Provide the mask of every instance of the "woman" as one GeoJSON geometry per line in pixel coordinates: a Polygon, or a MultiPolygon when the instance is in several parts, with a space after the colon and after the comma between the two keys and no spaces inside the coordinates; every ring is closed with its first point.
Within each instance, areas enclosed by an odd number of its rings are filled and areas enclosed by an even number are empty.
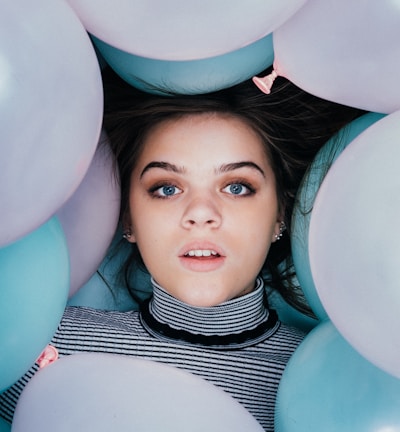
{"type": "MultiPolygon", "coordinates": [[[[106,72],[104,79],[106,94],[105,126],[116,157],[120,174],[122,199],[121,218],[125,241],[133,251],[123,270],[127,283],[139,260],[152,277],[153,295],[141,304],[139,312],[102,311],[80,307],[68,307],[51,343],[62,356],[82,352],[103,352],[118,353],[163,362],[186,370],[204,378],[225,390],[246,407],[267,431],[273,431],[274,406],[279,380],[288,360],[304,336],[300,330],[280,324],[275,312],[268,308],[266,287],[276,289],[293,305],[304,311],[309,311],[290,273],[290,246],[287,233],[296,190],[306,168],[315,153],[333,133],[357,115],[357,111],[313,98],[285,81],[277,82],[271,95],[263,95],[250,81],[217,93],[195,96],[154,96],[141,93],[106,72]]],[[[10,420],[21,389],[38,368],[34,368],[0,398],[2,414],[10,420]]],[[[137,297],[138,287],[130,287],[133,296],[137,297]]]]}

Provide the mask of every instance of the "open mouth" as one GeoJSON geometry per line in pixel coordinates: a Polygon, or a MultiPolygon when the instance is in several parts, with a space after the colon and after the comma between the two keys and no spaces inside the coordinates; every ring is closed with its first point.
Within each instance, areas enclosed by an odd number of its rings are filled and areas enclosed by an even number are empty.
{"type": "Polygon", "coordinates": [[[186,250],[180,257],[181,262],[183,266],[187,269],[191,271],[200,272],[207,272],[214,271],[220,268],[224,265],[225,259],[226,257],[219,252],[213,248],[198,248],[194,247],[196,248],[186,250]]]}

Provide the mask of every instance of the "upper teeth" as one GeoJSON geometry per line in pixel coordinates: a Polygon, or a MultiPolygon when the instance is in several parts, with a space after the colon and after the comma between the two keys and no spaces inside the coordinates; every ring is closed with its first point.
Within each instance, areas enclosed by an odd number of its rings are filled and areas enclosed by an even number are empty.
{"type": "Polygon", "coordinates": [[[207,257],[212,255],[215,256],[219,254],[216,251],[212,250],[191,250],[186,253],[187,256],[194,256],[198,257],[205,256],[207,257]]]}

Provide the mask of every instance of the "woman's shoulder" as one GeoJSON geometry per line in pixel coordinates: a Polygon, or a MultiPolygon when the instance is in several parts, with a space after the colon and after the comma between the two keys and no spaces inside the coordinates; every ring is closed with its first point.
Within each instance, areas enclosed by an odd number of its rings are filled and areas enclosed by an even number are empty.
{"type": "Polygon", "coordinates": [[[294,351],[303,340],[307,334],[304,331],[296,327],[285,324],[281,322],[277,322],[279,323],[275,332],[269,339],[264,342],[275,347],[275,349],[278,349],[281,354],[285,353],[289,355],[294,351]]]}
{"type": "Polygon", "coordinates": [[[68,332],[81,330],[86,332],[93,331],[100,331],[103,329],[122,331],[125,329],[129,331],[133,326],[134,328],[139,321],[137,311],[127,311],[105,310],[79,306],[68,306],[65,310],[58,329],[58,333],[68,331],[68,332]]]}
{"type": "Polygon", "coordinates": [[[115,310],[108,310],[88,307],[86,306],[66,306],[63,316],[63,319],[86,319],[90,320],[103,319],[124,319],[122,320],[131,319],[138,315],[138,311],[134,310],[123,311],[115,310]]]}
{"type": "Polygon", "coordinates": [[[303,330],[297,327],[280,322],[280,324],[279,328],[277,332],[277,337],[283,340],[293,341],[293,344],[297,345],[302,342],[305,337],[307,333],[303,330]]]}
{"type": "Polygon", "coordinates": [[[286,335],[291,338],[295,340],[303,340],[307,333],[303,330],[293,325],[287,324],[280,321],[278,332],[282,337],[282,335],[286,335]]]}

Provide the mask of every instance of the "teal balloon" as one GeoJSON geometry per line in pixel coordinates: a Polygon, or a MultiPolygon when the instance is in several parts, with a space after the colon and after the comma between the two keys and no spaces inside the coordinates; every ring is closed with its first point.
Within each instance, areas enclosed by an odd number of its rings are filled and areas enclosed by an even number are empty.
{"type": "Polygon", "coordinates": [[[327,320],[328,316],[319,298],[312,276],[309,257],[309,244],[308,240],[311,215],[315,199],[320,186],[328,171],[331,166],[346,147],[352,141],[367,128],[384,117],[384,114],[372,113],[368,113],[350,123],[324,145],[317,155],[303,178],[302,183],[298,191],[292,217],[292,229],[291,234],[292,252],[293,260],[298,280],[306,298],[315,315],[322,321],[327,320]]]}
{"type": "Polygon", "coordinates": [[[287,365],[281,380],[277,395],[275,418],[275,432],[309,432],[313,431],[334,432],[369,432],[400,431],[400,380],[376,367],[355,351],[343,338],[329,320],[313,329],[297,349],[287,365]]]}
{"type": "Polygon", "coordinates": [[[0,432],[11,432],[11,425],[7,422],[1,418],[0,419],[0,432]]]}
{"type": "Polygon", "coordinates": [[[279,293],[275,290],[268,291],[268,302],[269,306],[277,312],[280,321],[285,324],[290,326],[295,327],[307,333],[312,330],[315,326],[319,324],[318,320],[310,317],[302,313],[287,303],[279,293]]]}
{"type": "Polygon", "coordinates": [[[49,341],[56,330],[65,308],[69,290],[69,258],[67,246],[63,231],[58,219],[54,217],[34,231],[9,246],[0,249],[0,391],[4,390],[11,385],[23,375],[35,361],[49,341]]]}
{"type": "Polygon", "coordinates": [[[185,61],[167,61],[141,57],[118,49],[93,36],[92,37],[94,44],[104,59],[114,70],[117,74],[134,87],[147,92],[157,94],[166,94],[170,93],[181,94],[200,94],[214,91],[229,87],[244,81],[259,73],[268,67],[272,65],[274,57],[272,39],[272,33],[255,42],[237,50],[222,55],[204,59],[185,61]]]}

